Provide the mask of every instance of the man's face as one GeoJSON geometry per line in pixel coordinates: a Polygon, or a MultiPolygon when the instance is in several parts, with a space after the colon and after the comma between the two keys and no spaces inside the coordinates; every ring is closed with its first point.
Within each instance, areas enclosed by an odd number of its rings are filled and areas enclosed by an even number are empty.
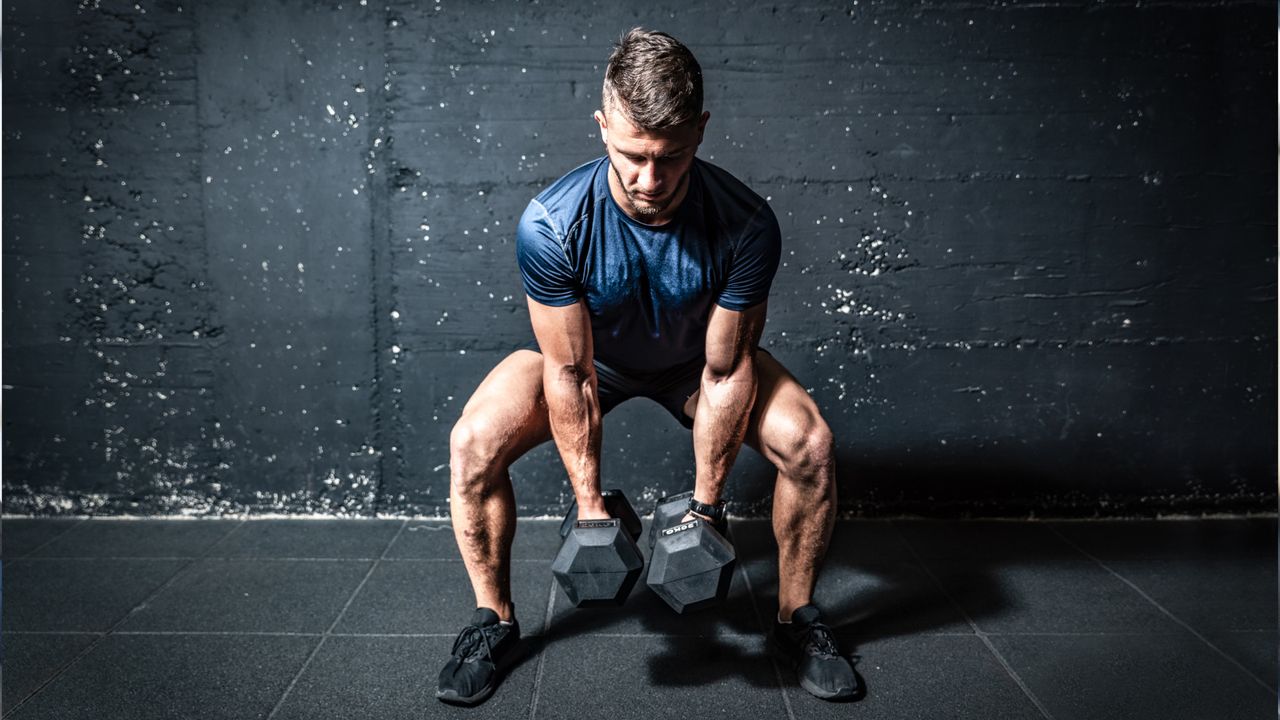
{"type": "Polygon", "coordinates": [[[614,108],[597,112],[594,116],[601,129],[601,135],[607,149],[613,176],[611,184],[616,199],[633,218],[646,222],[667,221],[684,197],[686,188],[685,181],[709,116],[705,111],[696,123],[661,131],[648,131],[637,128],[623,113],[614,108]]]}

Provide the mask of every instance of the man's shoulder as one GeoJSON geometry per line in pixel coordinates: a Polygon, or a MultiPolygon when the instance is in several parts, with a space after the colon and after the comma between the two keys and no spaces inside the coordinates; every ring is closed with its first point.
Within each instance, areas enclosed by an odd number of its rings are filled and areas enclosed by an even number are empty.
{"type": "Polygon", "coordinates": [[[549,185],[531,201],[541,206],[553,221],[570,220],[579,216],[594,202],[595,188],[597,177],[607,159],[606,157],[601,157],[578,166],[549,185]]]}
{"type": "Polygon", "coordinates": [[[757,222],[763,218],[772,218],[772,212],[767,201],[745,183],[723,168],[701,159],[694,158],[703,186],[703,202],[713,207],[723,223],[731,225],[757,222]]]}

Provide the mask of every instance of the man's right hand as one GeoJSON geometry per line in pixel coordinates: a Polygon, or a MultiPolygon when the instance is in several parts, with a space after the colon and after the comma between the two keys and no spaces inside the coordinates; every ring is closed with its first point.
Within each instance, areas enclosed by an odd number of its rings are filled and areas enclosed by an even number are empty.
{"type": "Polygon", "coordinates": [[[584,520],[607,519],[611,517],[607,511],[601,495],[597,494],[594,497],[588,498],[588,502],[584,503],[582,499],[578,499],[578,520],[584,520]]]}

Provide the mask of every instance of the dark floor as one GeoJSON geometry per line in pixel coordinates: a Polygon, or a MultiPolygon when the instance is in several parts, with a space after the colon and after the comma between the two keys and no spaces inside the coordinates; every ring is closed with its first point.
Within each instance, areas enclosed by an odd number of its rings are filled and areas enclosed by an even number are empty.
{"type": "Polygon", "coordinates": [[[521,521],[514,550],[513,592],[528,651],[492,699],[471,711],[445,706],[434,700],[435,677],[474,602],[447,522],[393,520],[3,520],[3,712],[5,718],[213,718],[648,717],[661,716],[784,718],[1197,718],[1212,719],[1275,717],[1277,706],[1277,539],[1274,519],[1137,522],[982,522],[864,521],[839,523],[816,596],[866,683],[866,697],[855,703],[831,704],[810,697],[765,654],[762,629],[776,610],[776,567],[769,523],[739,520],[733,527],[742,567],[724,608],[677,617],[641,583],[622,609],[569,609],[547,566],[558,545],[555,521],[521,521]]]}

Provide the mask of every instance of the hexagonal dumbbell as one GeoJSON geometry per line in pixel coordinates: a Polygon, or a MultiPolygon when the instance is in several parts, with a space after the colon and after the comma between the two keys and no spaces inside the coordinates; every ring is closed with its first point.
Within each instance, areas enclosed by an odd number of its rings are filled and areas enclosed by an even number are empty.
{"type": "Polygon", "coordinates": [[[640,521],[634,510],[621,491],[616,489],[602,492],[606,507],[612,518],[605,520],[577,520],[577,501],[572,504],[561,525],[562,545],[552,565],[553,574],[570,601],[577,607],[623,604],[643,570],[643,558],[636,543],[640,532],[640,521]]]}
{"type": "Polygon", "coordinates": [[[725,600],[736,564],[736,553],[732,545],[714,525],[699,517],[682,523],[693,495],[692,491],[661,499],[657,503],[649,540],[652,550],[647,580],[649,587],[677,612],[682,614],[715,605],[725,600]]]}

